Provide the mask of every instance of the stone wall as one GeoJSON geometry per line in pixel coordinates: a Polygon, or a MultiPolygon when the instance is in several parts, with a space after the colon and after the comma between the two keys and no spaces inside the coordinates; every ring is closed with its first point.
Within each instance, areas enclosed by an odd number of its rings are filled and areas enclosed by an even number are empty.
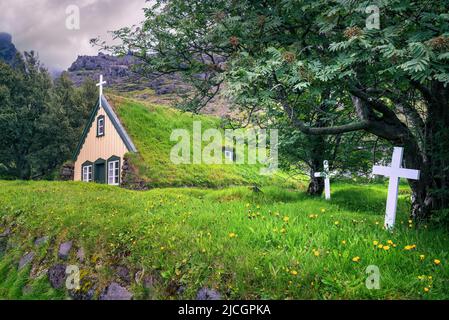
{"type": "Polygon", "coordinates": [[[74,164],[72,163],[66,163],[61,167],[60,174],[60,180],[65,181],[73,181],[74,179],[74,164]]]}
{"type": "Polygon", "coordinates": [[[148,190],[149,188],[146,182],[141,178],[139,176],[136,169],[133,166],[128,156],[125,155],[124,159],[123,160],[121,179],[121,187],[132,190],[148,190]]]}

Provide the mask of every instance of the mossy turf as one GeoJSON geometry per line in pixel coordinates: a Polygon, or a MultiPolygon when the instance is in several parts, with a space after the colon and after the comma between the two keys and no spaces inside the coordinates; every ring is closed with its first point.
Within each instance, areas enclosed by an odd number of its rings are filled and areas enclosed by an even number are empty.
{"type": "Polygon", "coordinates": [[[73,240],[74,244],[68,263],[78,264],[75,254],[77,248],[83,247],[86,254],[85,262],[80,267],[84,275],[93,278],[99,291],[108,283],[117,279],[111,268],[116,265],[126,265],[132,273],[145,270],[145,274],[157,275],[158,282],[150,292],[132,279],[130,288],[136,299],[194,298],[198,289],[205,286],[216,289],[227,299],[449,299],[449,263],[447,231],[424,225],[418,228],[408,222],[409,195],[407,187],[401,186],[397,225],[393,233],[385,231],[382,226],[387,186],[380,184],[365,184],[333,183],[332,201],[309,197],[302,191],[288,190],[277,187],[263,187],[261,193],[255,193],[246,187],[235,187],[218,190],[191,188],[156,189],[145,192],[138,192],[102,185],[71,182],[12,182],[0,181],[0,234],[8,225],[13,233],[8,240],[8,249],[0,259],[0,299],[64,299],[64,293],[50,288],[45,273],[36,272],[58,262],[57,246],[64,241],[73,240]],[[379,266],[381,277],[379,290],[368,290],[365,285],[366,269],[370,265],[379,266]],[[33,263],[20,271],[16,269],[20,257],[30,251],[37,252],[33,263]],[[51,239],[46,246],[36,248],[33,239],[48,235],[51,239]]]}
{"type": "MultiPolygon", "coordinates": [[[[204,164],[174,164],[170,159],[171,149],[179,142],[169,140],[174,129],[186,129],[193,140],[193,122],[197,121],[201,123],[202,132],[209,129],[222,127],[221,119],[213,116],[197,115],[188,112],[184,112],[165,106],[161,106],[111,94],[107,97],[114,107],[127,131],[138,149],[138,154],[130,155],[132,165],[137,169],[138,175],[152,187],[180,187],[189,186],[214,188],[235,185],[248,185],[252,184],[265,185],[276,183],[293,184],[282,171],[273,176],[264,176],[260,174],[261,165],[240,164],[216,164],[212,165],[204,164]]],[[[206,141],[203,144],[203,148],[210,143],[206,141]]],[[[190,146],[194,145],[192,140],[190,146]]]]}

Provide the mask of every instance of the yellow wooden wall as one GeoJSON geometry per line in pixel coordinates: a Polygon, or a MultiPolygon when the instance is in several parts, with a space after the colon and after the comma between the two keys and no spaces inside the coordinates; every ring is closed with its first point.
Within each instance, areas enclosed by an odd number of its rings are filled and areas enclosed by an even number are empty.
{"type": "Polygon", "coordinates": [[[104,109],[101,107],[98,111],[93,123],[88,133],[75,163],[74,176],[74,181],[81,181],[82,177],[82,164],[87,161],[94,162],[100,158],[106,160],[112,156],[120,157],[121,163],[123,163],[123,156],[128,151],[126,146],[111,122],[104,109]],[[97,117],[104,114],[105,122],[105,135],[101,137],[97,137],[97,117]]]}

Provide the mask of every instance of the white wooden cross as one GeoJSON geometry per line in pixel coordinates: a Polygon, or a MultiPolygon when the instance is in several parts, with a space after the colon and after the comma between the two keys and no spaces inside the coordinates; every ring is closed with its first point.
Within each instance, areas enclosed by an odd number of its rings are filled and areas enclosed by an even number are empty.
{"type": "Polygon", "coordinates": [[[331,197],[330,192],[330,181],[329,177],[330,177],[328,161],[326,160],[323,161],[323,165],[324,169],[323,172],[315,172],[314,175],[316,177],[322,177],[324,178],[325,186],[325,198],[326,200],[330,200],[331,197]]]}
{"type": "Polygon", "coordinates": [[[102,101],[103,89],[103,85],[107,83],[106,81],[103,81],[103,75],[100,75],[100,82],[95,86],[99,87],[99,103],[101,108],[102,106],[102,101]]]}
{"type": "Polygon", "coordinates": [[[405,178],[415,180],[419,180],[420,172],[419,170],[407,169],[401,167],[403,156],[403,147],[394,147],[394,150],[392,158],[391,167],[379,166],[373,166],[373,174],[377,175],[381,175],[389,177],[389,183],[387,200],[386,207],[385,224],[385,228],[389,229],[393,228],[395,223],[397,204],[399,181],[400,178],[405,178]]]}

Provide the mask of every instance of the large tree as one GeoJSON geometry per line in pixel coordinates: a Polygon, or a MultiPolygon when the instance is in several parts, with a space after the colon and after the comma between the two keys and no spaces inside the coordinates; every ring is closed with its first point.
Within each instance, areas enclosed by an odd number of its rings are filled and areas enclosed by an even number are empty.
{"type": "Polygon", "coordinates": [[[378,1],[380,28],[368,28],[367,17],[375,11],[371,1],[284,0],[280,1],[247,1],[203,0],[199,1],[161,0],[146,10],[146,22],[137,29],[121,29],[115,35],[123,40],[120,50],[131,50],[146,62],[145,66],[152,72],[157,71],[164,73],[185,70],[198,90],[191,101],[196,105],[205,103],[224,82],[229,93],[239,105],[251,105],[256,103],[268,110],[282,110],[295,128],[308,135],[338,135],[350,132],[363,131],[405,148],[405,166],[421,170],[421,180],[409,182],[413,193],[411,215],[418,220],[428,218],[434,211],[447,210],[449,202],[449,109],[448,105],[449,93],[449,26],[447,9],[449,1],[386,0],[378,1]],[[309,106],[297,102],[305,96],[311,96],[327,94],[333,103],[323,109],[321,104],[309,106]],[[311,109],[321,113],[326,122],[322,126],[308,120],[311,109]]]}
{"type": "Polygon", "coordinates": [[[42,127],[44,124],[42,117],[51,106],[51,90],[52,84],[50,76],[41,66],[33,53],[26,53],[16,68],[15,68],[0,62],[0,130],[2,145],[0,153],[0,161],[4,174],[22,179],[29,179],[32,174],[32,155],[40,151],[47,142],[41,139],[42,127]]]}
{"type": "Polygon", "coordinates": [[[11,66],[0,62],[0,176],[6,178],[33,179],[50,177],[62,163],[70,158],[81,133],[89,112],[93,107],[97,98],[95,91],[95,84],[91,81],[85,83],[80,89],[76,89],[65,73],[53,83],[46,69],[41,66],[35,54],[31,52],[19,56],[17,65],[11,66]]]}
{"type": "MultiPolygon", "coordinates": [[[[433,210],[443,210],[448,207],[449,200],[448,187],[449,180],[447,155],[449,132],[448,84],[449,78],[447,59],[449,46],[447,11],[448,1],[439,2],[430,7],[427,3],[415,1],[383,1],[380,13],[383,28],[371,30],[364,28],[366,17],[363,13],[370,3],[348,1],[332,3],[316,2],[309,7],[305,1],[291,2],[291,6],[276,6],[269,12],[275,12],[271,16],[280,20],[276,32],[282,38],[297,38],[288,45],[274,42],[269,47],[257,54],[242,55],[234,60],[227,76],[238,96],[250,96],[255,83],[261,92],[269,93],[267,99],[280,106],[299,130],[310,135],[336,135],[348,132],[363,130],[405,148],[405,166],[421,170],[421,180],[410,182],[413,193],[411,215],[419,220],[429,217],[433,210]],[[306,110],[295,103],[299,95],[330,89],[342,108],[333,110],[330,115],[336,118],[334,125],[323,127],[310,126],[304,119],[306,110]],[[305,12],[306,27],[294,27],[300,12],[305,12]],[[285,60],[286,54],[295,56],[294,63],[285,60]]],[[[261,14],[268,11],[260,8],[261,14]]]]}

